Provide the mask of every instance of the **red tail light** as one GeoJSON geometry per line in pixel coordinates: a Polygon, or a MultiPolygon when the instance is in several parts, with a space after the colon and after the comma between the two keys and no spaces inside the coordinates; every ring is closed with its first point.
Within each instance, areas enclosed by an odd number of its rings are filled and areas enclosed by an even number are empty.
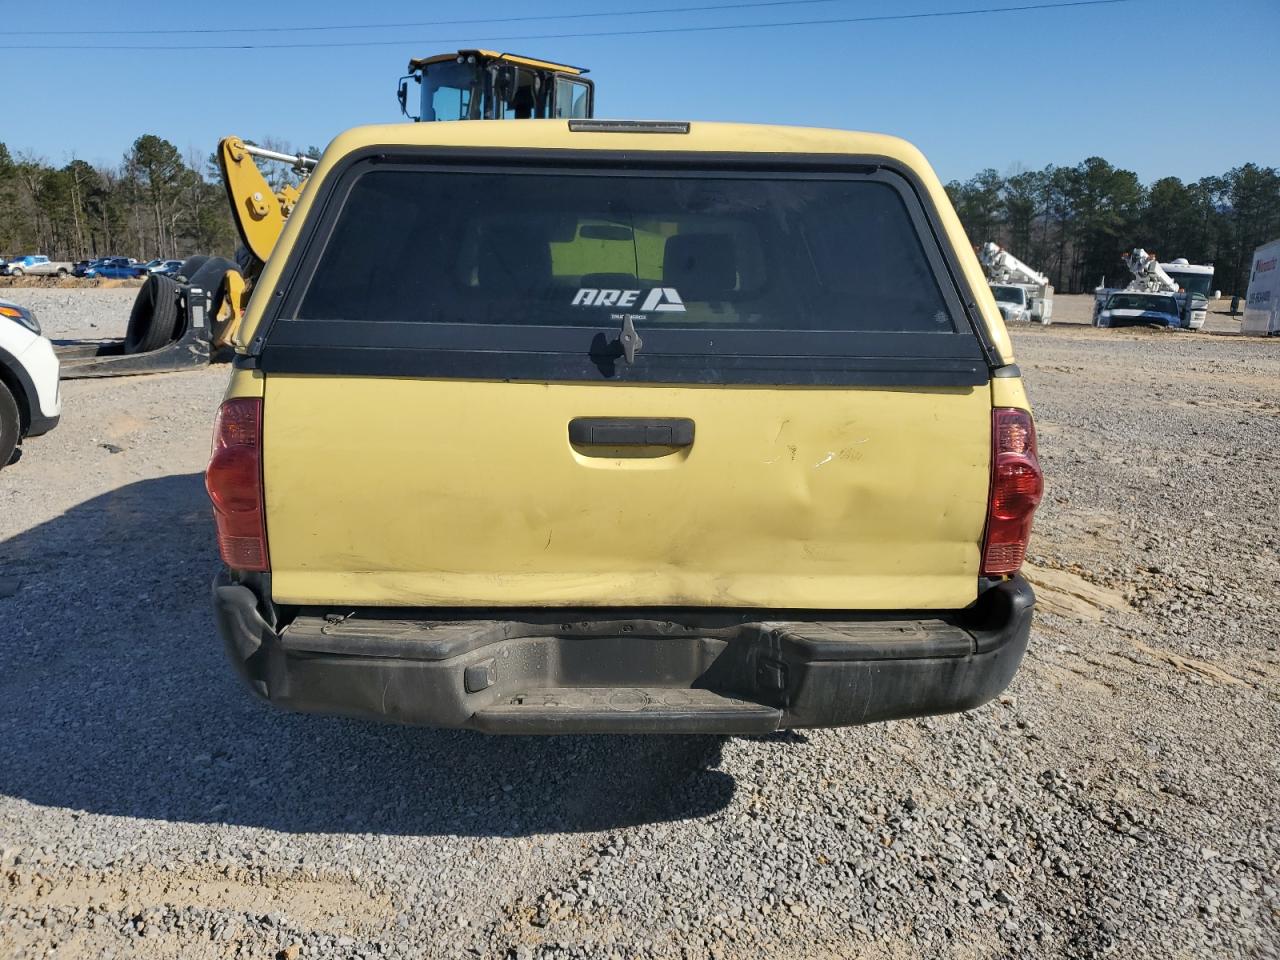
{"type": "Polygon", "coordinates": [[[983,543],[981,572],[985,577],[1017,573],[1023,562],[1026,554],[1034,512],[1043,495],[1043,477],[1038,459],[1034,424],[1028,412],[1014,408],[998,408],[993,411],[992,477],[986,530],[983,543]]]}
{"type": "Polygon", "coordinates": [[[213,506],[219,548],[223,561],[233,569],[264,572],[269,569],[265,528],[262,476],[262,400],[258,398],[239,398],[226,401],[220,406],[215,422],[212,454],[205,475],[206,487],[213,506]]]}

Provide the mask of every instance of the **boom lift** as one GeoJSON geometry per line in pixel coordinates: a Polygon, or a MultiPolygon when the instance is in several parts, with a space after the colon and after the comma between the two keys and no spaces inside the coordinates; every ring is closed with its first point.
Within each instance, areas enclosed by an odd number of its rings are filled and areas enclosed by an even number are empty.
{"type": "Polygon", "coordinates": [[[1021,288],[1025,304],[1012,304],[997,296],[998,304],[1008,319],[1024,319],[1022,316],[1008,317],[1016,305],[1027,319],[1047,325],[1052,321],[1053,289],[1047,276],[1038,272],[995,243],[989,241],[978,247],[978,255],[990,285],[998,295],[1000,287],[1021,288]]]}
{"type": "MultiPolygon", "coordinates": [[[[65,341],[58,344],[64,380],[175,371],[228,358],[253,284],[270,255],[317,162],[314,158],[264,149],[232,136],[221,139],[216,156],[240,242],[235,263],[219,257],[194,256],[183,264],[177,281],[157,274],[149,278],[135,301],[125,339],[113,341],[65,341]],[[272,190],[254,159],[291,164],[300,183],[272,190]]],[[[409,61],[409,73],[399,81],[398,97],[402,113],[415,121],[545,118],[586,119],[594,114],[594,84],[585,78],[586,69],[519,55],[482,50],[464,50],[409,61]]]]}
{"type": "Polygon", "coordinates": [[[1154,255],[1141,248],[1136,248],[1121,258],[1134,278],[1126,289],[1137,292],[1160,293],[1177,293],[1179,289],[1178,285],[1165,271],[1154,255]]]}

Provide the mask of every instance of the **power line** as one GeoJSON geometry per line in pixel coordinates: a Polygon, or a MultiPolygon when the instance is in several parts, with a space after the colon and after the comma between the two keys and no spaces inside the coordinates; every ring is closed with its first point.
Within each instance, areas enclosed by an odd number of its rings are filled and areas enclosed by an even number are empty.
{"type": "Polygon", "coordinates": [[[1100,6],[1139,2],[1139,0],[1062,0],[1057,2],[959,10],[773,22],[628,29],[586,32],[568,32],[456,38],[425,38],[386,40],[323,42],[132,45],[51,44],[47,45],[15,44],[0,44],[0,49],[13,50],[83,51],[145,51],[322,49],[364,47],[447,45],[478,41],[495,42],[554,39],[574,39],[618,37],[810,26],[824,26],[933,19],[1100,6]]]}
{"type": "Polygon", "coordinates": [[[316,32],[340,30],[372,30],[507,23],[553,20],[575,20],[608,17],[619,17],[806,5],[839,2],[844,0],[744,0],[739,2],[615,11],[595,11],[578,13],[383,23],[361,23],[296,26],[187,28],[92,30],[29,30],[7,31],[9,36],[26,35],[155,35],[316,32]]]}

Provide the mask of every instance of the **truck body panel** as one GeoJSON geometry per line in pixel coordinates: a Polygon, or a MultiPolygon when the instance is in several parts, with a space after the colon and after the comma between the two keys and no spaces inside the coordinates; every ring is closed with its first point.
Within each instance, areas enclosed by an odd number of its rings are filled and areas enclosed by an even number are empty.
{"type": "Polygon", "coordinates": [[[1246,334],[1265,335],[1280,334],[1280,240],[1275,240],[1258,247],[1253,254],[1250,279],[1241,329],[1246,334]]]}
{"type": "Polygon", "coordinates": [[[958,608],[974,600],[989,477],[991,397],[986,387],[901,391],[548,384],[270,375],[266,384],[264,476],[274,599],[279,602],[425,606],[654,605],[851,609],[958,608]],[[568,436],[569,421],[584,416],[683,417],[697,424],[693,446],[671,450],[575,448],[568,436]],[[353,437],[360,451],[339,466],[333,461],[334,437],[353,437]]]}

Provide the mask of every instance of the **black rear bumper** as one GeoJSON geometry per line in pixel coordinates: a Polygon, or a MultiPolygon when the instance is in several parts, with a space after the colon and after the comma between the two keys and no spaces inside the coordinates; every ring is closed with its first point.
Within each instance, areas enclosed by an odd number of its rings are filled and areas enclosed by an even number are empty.
{"type": "Polygon", "coordinates": [[[270,627],[255,591],[222,575],[213,584],[218,627],[234,665],[255,693],[287,709],[380,718],[402,723],[471,728],[497,733],[762,733],[782,728],[840,726],[966,710],[989,701],[1008,685],[1025,652],[1034,608],[1033,590],[1020,577],[994,584],[965,612],[908,616],[822,613],[795,620],[795,612],[762,618],[760,611],[502,611],[516,619],[484,619],[475,611],[448,611],[452,619],[408,619],[402,611],[376,610],[343,616],[305,610],[279,631],[270,627]]]}

